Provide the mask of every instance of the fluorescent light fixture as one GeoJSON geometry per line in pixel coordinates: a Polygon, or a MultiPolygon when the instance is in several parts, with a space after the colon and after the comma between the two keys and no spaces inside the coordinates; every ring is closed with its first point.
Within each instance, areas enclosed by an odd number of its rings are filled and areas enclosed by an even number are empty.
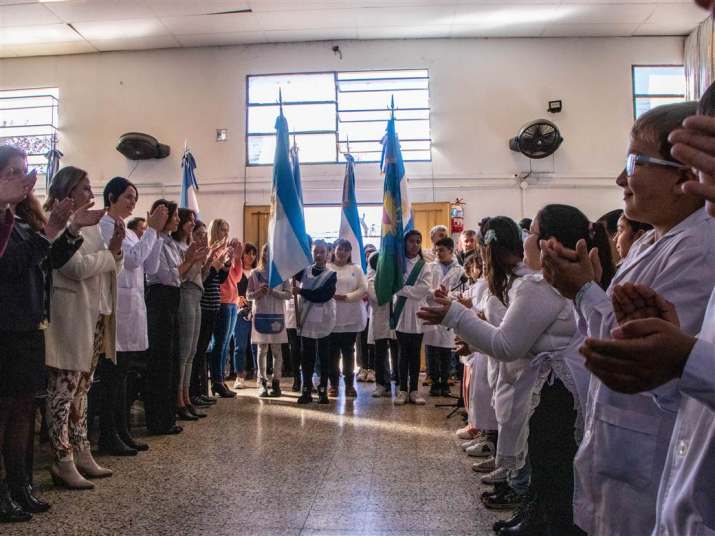
{"type": "Polygon", "coordinates": [[[166,36],[167,32],[165,28],[158,19],[129,19],[125,20],[115,20],[87,22],[78,22],[73,24],[79,34],[86,39],[90,41],[95,40],[108,40],[137,38],[159,36],[166,36]]]}
{"type": "Polygon", "coordinates": [[[571,14],[576,10],[576,6],[541,6],[537,7],[521,6],[515,6],[506,8],[500,7],[481,9],[472,13],[457,14],[454,18],[454,25],[472,25],[481,28],[494,28],[533,23],[542,23],[555,21],[563,18],[571,14]]]}
{"type": "Polygon", "coordinates": [[[0,28],[0,45],[19,45],[43,43],[74,42],[82,39],[65,24],[53,24],[51,25],[43,25],[24,27],[18,27],[0,28]]]}

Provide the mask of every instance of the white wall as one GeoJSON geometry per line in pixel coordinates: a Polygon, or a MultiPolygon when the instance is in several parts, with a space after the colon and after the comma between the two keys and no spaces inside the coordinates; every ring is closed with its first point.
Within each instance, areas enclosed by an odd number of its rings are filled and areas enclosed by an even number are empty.
{"type": "MultiPolygon", "coordinates": [[[[531,216],[547,201],[576,204],[592,218],[620,205],[620,194],[612,181],[622,167],[632,118],[631,65],[682,63],[683,38],[656,38],[411,40],[338,42],[344,55],[341,61],[331,52],[332,42],[148,51],[2,60],[0,64],[0,89],[59,86],[61,146],[65,163],[85,167],[99,187],[110,176],[129,174],[134,165],[114,150],[119,135],[128,131],[146,131],[172,146],[172,156],[165,160],[140,163],[131,178],[141,187],[140,209],[144,210],[160,194],[178,199],[181,151],[187,138],[197,160],[202,218],[226,217],[240,234],[243,203],[266,204],[269,199],[271,167],[245,167],[245,75],[263,73],[401,68],[429,68],[431,79],[433,162],[407,165],[413,201],[447,201],[459,196],[466,199],[465,215],[468,226],[485,215],[531,216]],[[547,100],[563,99],[565,111],[552,117],[566,140],[553,159],[538,162],[535,168],[553,172],[535,176],[523,194],[513,176],[529,169],[528,160],[507,150],[507,142],[525,122],[546,115],[547,100]],[[215,143],[216,128],[229,128],[229,142],[215,143]]],[[[303,165],[305,203],[339,202],[343,168],[338,165],[303,165]]],[[[376,164],[358,165],[358,200],[364,202],[381,202],[382,184],[376,164]]]]}

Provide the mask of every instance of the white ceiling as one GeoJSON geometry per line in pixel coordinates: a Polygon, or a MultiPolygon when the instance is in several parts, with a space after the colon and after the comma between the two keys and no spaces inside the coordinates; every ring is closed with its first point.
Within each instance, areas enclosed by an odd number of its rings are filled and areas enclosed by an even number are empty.
{"type": "Polygon", "coordinates": [[[368,0],[0,0],[0,57],[67,54],[103,51],[345,39],[499,37],[539,37],[685,35],[708,15],[690,0],[368,0]],[[223,13],[227,11],[251,9],[246,13],[223,13]]]}

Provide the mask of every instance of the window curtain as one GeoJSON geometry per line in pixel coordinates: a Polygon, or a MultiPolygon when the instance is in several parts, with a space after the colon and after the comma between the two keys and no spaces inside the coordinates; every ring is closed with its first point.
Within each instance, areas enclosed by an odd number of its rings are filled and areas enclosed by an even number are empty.
{"type": "Polygon", "coordinates": [[[713,49],[713,17],[708,17],[689,34],[685,42],[684,58],[686,82],[686,99],[691,100],[698,100],[714,80],[715,68],[715,57],[713,49]]]}

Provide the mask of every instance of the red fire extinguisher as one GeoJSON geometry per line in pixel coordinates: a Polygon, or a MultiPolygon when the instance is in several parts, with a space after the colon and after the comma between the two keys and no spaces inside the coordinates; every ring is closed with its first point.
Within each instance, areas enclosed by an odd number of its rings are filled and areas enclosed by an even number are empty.
{"type": "Polygon", "coordinates": [[[464,211],[463,207],[465,203],[463,199],[457,198],[450,206],[450,219],[451,233],[456,234],[461,233],[464,229],[464,211]]]}

